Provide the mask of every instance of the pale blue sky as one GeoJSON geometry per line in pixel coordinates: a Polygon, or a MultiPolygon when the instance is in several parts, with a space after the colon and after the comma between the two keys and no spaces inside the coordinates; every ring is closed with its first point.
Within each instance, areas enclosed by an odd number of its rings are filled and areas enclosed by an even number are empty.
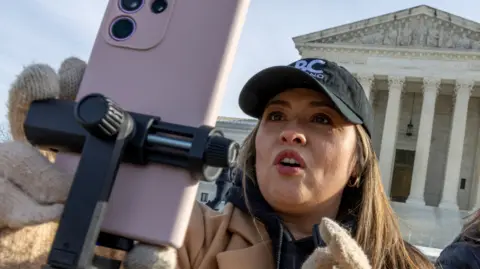
{"type": "MultiPolygon", "coordinates": [[[[239,91],[248,78],[260,69],[273,65],[290,63],[299,57],[292,41],[292,37],[399,10],[425,4],[476,21],[480,21],[480,2],[476,0],[439,0],[419,1],[413,0],[397,1],[375,0],[343,0],[339,1],[309,0],[252,0],[244,27],[233,69],[230,75],[226,94],[220,116],[245,117],[236,104],[239,91]]],[[[0,44],[0,103],[0,122],[4,122],[6,113],[5,104],[10,84],[25,65],[35,62],[47,63],[56,69],[63,59],[69,56],[76,56],[86,60],[88,56],[107,1],[103,0],[18,0],[3,2],[0,20],[0,34],[3,40],[0,44]]]]}

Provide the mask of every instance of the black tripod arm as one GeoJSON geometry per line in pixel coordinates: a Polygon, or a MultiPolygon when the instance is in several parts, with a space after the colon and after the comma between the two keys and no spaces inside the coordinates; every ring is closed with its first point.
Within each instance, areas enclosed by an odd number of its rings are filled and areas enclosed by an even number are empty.
{"type": "Polygon", "coordinates": [[[41,148],[58,151],[82,153],[52,247],[48,257],[48,263],[45,268],[66,269],[115,269],[119,267],[119,261],[110,261],[94,256],[95,246],[100,245],[118,249],[127,250],[133,246],[133,240],[103,233],[100,228],[108,206],[108,202],[120,163],[127,162],[138,164],[146,164],[150,162],[161,163],[184,168],[208,181],[216,180],[224,168],[234,164],[238,155],[239,145],[234,141],[223,137],[223,133],[209,126],[192,127],[163,122],[157,117],[124,111],[116,103],[100,94],[90,94],[81,99],[78,103],[59,100],[50,100],[36,101],[31,104],[24,126],[27,139],[34,145],[41,148]]]}

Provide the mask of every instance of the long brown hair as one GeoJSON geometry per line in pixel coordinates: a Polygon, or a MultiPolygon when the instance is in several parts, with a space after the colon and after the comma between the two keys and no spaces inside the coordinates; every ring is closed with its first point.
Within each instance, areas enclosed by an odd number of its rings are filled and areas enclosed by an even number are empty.
{"type": "MultiPolygon", "coordinates": [[[[348,195],[354,199],[353,203],[358,207],[357,229],[355,238],[370,260],[373,269],[414,269],[425,269],[434,268],[433,264],[417,249],[403,240],[400,231],[396,216],[383,190],[377,159],[369,137],[363,127],[357,126],[356,130],[357,136],[357,169],[361,172],[356,182],[357,186],[347,188],[356,195],[348,195]]],[[[244,187],[248,178],[252,179],[256,178],[254,166],[255,162],[255,138],[257,134],[260,120],[256,126],[243,142],[241,153],[238,160],[239,167],[244,173],[242,180],[244,187]]]]}

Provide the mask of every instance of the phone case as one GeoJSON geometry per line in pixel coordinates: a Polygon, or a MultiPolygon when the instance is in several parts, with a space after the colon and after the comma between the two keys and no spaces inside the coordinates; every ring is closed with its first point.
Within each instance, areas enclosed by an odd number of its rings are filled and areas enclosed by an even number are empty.
{"type": "MultiPolygon", "coordinates": [[[[227,78],[231,68],[250,0],[156,0],[132,1],[110,0],[98,33],[79,92],[77,100],[88,94],[97,92],[109,97],[126,110],[160,117],[163,121],[197,127],[204,124],[214,126],[224,94],[227,78]]],[[[102,225],[102,231],[157,245],[168,245],[178,248],[182,246],[195,200],[199,183],[185,170],[164,165],[135,166],[128,164],[121,164],[112,192],[107,213],[102,225]]],[[[70,170],[76,167],[80,156],[61,153],[57,159],[57,165],[70,170]]]]}

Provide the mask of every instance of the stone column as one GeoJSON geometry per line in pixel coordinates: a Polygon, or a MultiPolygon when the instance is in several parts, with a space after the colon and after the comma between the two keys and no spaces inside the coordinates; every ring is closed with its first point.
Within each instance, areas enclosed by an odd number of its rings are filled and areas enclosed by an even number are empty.
{"type": "Polygon", "coordinates": [[[377,90],[373,91],[370,92],[369,100],[372,106],[374,107],[374,103],[378,93],[379,93],[379,92],[378,88],[377,90]]]}
{"type": "Polygon", "coordinates": [[[457,197],[461,168],[464,143],[465,131],[467,118],[469,98],[472,92],[474,81],[457,81],[455,88],[455,102],[448,148],[447,160],[442,197],[439,207],[458,210],[457,197]]]}
{"type": "Polygon", "coordinates": [[[423,99],[419,129],[417,137],[413,173],[409,197],[406,201],[410,204],[425,205],[424,192],[427,173],[433,123],[435,112],[435,106],[438,92],[441,80],[438,78],[424,78],[423,91],[423,99]]]}
{"type": "Polygon", "coordinates": [[[357,74],[356,76],[359,82],[363,88],[368,99],[370,100],[371,96],[372,89],[374,80],[374,78],[373,74],[357,74]]]}
{"type": "Polygon", "coordinates": [[[382,137],[379,161],[380,169],[385,192],[388,197],[390,194],[390,189],[396,149],[396,143],[398,123],[401,105],[401,98],[404,86],[405,77],[388,77],[389,87],[389,92],[382,137]]]}

